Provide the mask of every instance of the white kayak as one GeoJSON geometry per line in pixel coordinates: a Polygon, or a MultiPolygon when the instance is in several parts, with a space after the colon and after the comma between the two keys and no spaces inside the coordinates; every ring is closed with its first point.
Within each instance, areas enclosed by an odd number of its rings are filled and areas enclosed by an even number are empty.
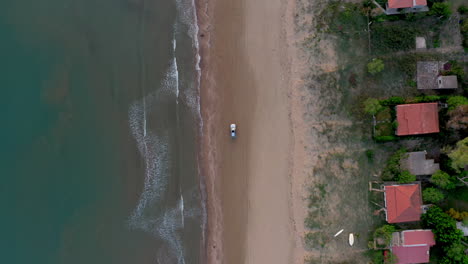
{"type": "Polygon", "coordinates": [[[335,237],[336,237],[341,234],[344,230],[345,229],[341,229],[341,230],[337,232],[334,236],[335,237]]]}
{"type": "Polygon", "coordinates": [[[352,246],[353,246],[354,242],[354,237],[353,233],[350,233],[349,236],[349,245],[352,246]]]}

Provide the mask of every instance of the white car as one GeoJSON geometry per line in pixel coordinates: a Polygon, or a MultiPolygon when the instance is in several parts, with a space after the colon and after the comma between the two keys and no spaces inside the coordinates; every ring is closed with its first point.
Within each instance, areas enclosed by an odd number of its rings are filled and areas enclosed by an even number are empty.
{"type": "Polygon", "coordinates": [[[230,130],[231,138],[234,138],[232,139],[236,138],[236,124],[231,124],[230,126],[230,130]]]}

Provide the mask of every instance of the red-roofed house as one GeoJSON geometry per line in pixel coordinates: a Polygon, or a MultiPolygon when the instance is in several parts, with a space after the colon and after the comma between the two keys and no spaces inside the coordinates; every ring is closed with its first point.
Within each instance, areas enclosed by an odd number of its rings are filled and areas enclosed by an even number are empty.
{"type": "Polygon", "coordinates": [[[410,8],[427,6],[427,1],[425,0],[389,0],[387,6],[390,8],[410,8]]]}
{"type": "Polygon", "coordinates": [[[422,213],[422,198],[420,184],[415,182],[414,184],[394,185],[390,185],[384,186],[384,190],[386,213],[386,219],[388,223],[397,223],[406,222],[419,221],[422,213]]]}
{"type": "Polygon", "coordinates": [[[391,251],[396,255],[398,260],[397,264],[425,263],[429,263],[429,252],[431,246],[435,245],[434,235],[431,230],[406,230],[400,233],[393,233],[392,238],[392,242],[391,251]]]}
{"type": "Polygon", "coordinates": [[[413,135],[435,133],[439,132],[438,105],[437,103],[420,103],[416,104],[412,104],[396,105],[396,111],[398,126],[396,133],[398,136],[413,135]]]}
{"type": "Polygon", "coordinates": [[[425,0],[388,0],[388,1],[385,12],[388,15],[405,13],[416,12],[425,12],[430,10],[427,6],[427,1],[425,0]]]}

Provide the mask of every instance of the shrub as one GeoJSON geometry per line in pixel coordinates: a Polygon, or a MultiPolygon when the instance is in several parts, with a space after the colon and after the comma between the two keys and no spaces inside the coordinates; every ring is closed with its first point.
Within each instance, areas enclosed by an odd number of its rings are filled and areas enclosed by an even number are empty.
{"type": "Polygon", "coordinates": [[[454,170],[460,173],[460,169],[463,169],[468,163],[468,137],[465,138],[457,143],[455,149],[451,151],[448,155],[450,157],[451,161],[451,165],[454,170]]]}
{"type": "Polygon", "coordinates": [[[366,156],[369,162],[373,162],[374,158],[374,151],[370,149],[369,149],[365,151],[366,156]]]}
{"type": "Polygon", "coordinates": [[[407,183],[414,182],[416,180],[416,176],[412,174],[407,170],[403,170],[398,176],[398,182],[401,183],[407,183]]]}
{"type": "Polygon", "coordinates": [[[401,175],[402,171],[400,165],[400,160],[406,156],[406,149],[403,148],[397,151],[388,159],[387,164],[382,173],[382,179],[387,181],[392,180],[397,176],[401,175]]]}
{"type": "Polygon", "coordinates": [[[461,14],[463,14],[468,13],[468,7],[466,6],[462,5],[458,7],[457,11],[461,14]]]}
{"type": "Polygon", "coordinates": [[[388,52],[404,50],[415,49],[415,36],[422,32],[414,28],[401,25],[391,24],[383,24],[377,23],[373,25],[372,32],[374,33],[371,35],[372,41],[372,45],[375,52],[388,52]]]}
{"type": "Polygon", "coordinates": [[[462,221],[466,219],[468,219],[468,212],[464,211],[460,212],[452,208],[450,208],[446,213],[453,218],[458,221],[462,221]]]}
{"type": "Polygon", "coordinates": [[[374,75],[380,72],[384,69],[384,64],[382,60],[380,59],[374,59],[368,63],[367,66],[368,72],[373,75],[374,75]]]}
{"type": "Polygon", "coordinates": [[[458,107],[459,106],[464,105],[468,105],[468,98],[467,98],[463,96],[452,96],[448,98],[447,102],[449,111],[454,109],[458,107]]]}
{"type": "Polygon", "coordinates": [[[364,104],[364,110],[367,114],[374,115],[376,114],[383,109],[382,105],[378,102],[380,101],[374,98],[369,98],[365,100],[363,104],[364,104]]]}
{"type": "Polygon", "coordinates": [[[394,136],[376,136],[375,139],[377,142],[386,142],[398,140],[398,137],[394,136]]]}
{"type": "Polygon", "coordinates": [[[468,257],[465,253],[465,246],[459,242],[460,243],[455,243],[450,246],[446,251],[446,257],[452,261],[448,263],[454,263],[467,264],[468,262],[468,257]]]}
{"type": "Polygon", "coordinates": [[[444,2],[435,2],[430,9],[429,14],[430,15],[441,16],[444,18],[446,18],[450,17],[451,13],[450,7],[448,3],[444,2]]]}
{"type": "Polygon", "coordinates": [[[422,195],[423,195],[423,199],[425,202],[432,203],[436,203],[444,199],[445,197],[443,193],[438,189],[436,188],[430,187],[425,189],[424,188],[422,195]]]}
{"type": "Polygon", "coordinates": [[[447,173],[441,170],[438,170],[431,176],[430,181],[439,187],[446,190],[454,189],[456,186],[456,185],[451,176],[447,173]]]}
{"type": "Polygon", "coordinates": [[[417,103],[429,102],[433,102],[441,100],[442,98],[441,96],[433,95],[424,95],[422,96],[418,96],[414,98],[414,102],[417,103]]]}
{"type": "Polygon", "coordinates": [[[381,227],[376,229],[374,233],[374,239],[381,240],[385,244],[379,244],[382,246],[388,246],[391,241],[392,237],[392,233],[396,231],[395,227],[391,225],[384,225],[381,227]]]}
{"type": "Polygon", "coordinates": [[[406,103],[405,102],[405,99],[401,97],[398,97],[394,96],[380,102],[382,104],[380,105],[389,106],[393,106],[406,103]]]}
{"type": "Polygon", "coordinates": [[[422,222],[425,227],[433,230],[437,243],[442,245],[446,247],[458,242],[462,239],[463,235],[461,231],[457,229],[455,220],[445,213],[437,206],[431,206],[427,212],[421,216],[422,222]]]}

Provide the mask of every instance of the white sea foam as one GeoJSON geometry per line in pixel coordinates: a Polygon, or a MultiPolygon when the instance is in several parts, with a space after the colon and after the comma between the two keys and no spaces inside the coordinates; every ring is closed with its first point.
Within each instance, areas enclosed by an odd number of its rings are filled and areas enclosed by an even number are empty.
{"type": "MultiPolygon", "coordinates": [[[[145,179],[142,193],[135,209],[129,219],[129,225],[131,228],[140,229],[166,241],[172,251],[172,255],[176,257],[178,264],[185,264],[183,248],[178,230],[184,227],[183,201],[183,197],[181,193],[181,199],[175,208],[165,211],[162,215],[156,216],[154,210],[155,206],[162,206],[161,200],[166,190],[169,174],[170,155],[168,143],[169,141],[169,135],[167,130],[155,132],[148,129],[146,119],[155,105],[167,98],[178,94],[179,79],[176,59],[174,59],[171,64],[163,81],[160,89],[148,95],[131,105],[129,109],[129,124],[132,134],[136,141],[139,152],[145,162],[145,179]]],[[[160,257],[163,259],[167,257],[160,257]]]]}

